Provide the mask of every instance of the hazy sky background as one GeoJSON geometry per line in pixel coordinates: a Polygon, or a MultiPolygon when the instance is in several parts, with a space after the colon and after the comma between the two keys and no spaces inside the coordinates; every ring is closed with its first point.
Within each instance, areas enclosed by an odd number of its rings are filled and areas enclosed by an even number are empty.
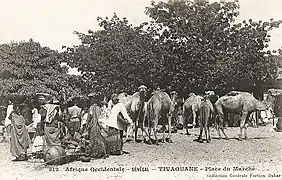
{"type": "MultiPolygon", "coordinates": [[[[150,0],[0,0],[0,18],[1,22],[0,31],[0,44],[4,43],[8,43],[12,41],[27,41],[31,38],[40,43],[44,46],[48,46],[52,49],[61,51],[62,45],[71,46],[79,43],[77,36],[73,34],[74,31],[85,32],[90,29],[93,30],[97,29],[97,17],[99,16],[103,17],[107,16],[111,17],[115,11],[119,17],[127,17],[132,24],[138,24],[149,19],[144,13],[145,7],[150,5],[150,0]]],[[[240,6],[241,6],[238,21],[251,18],[258,21],[259,20],[267,21],[272,17],[276,20],[282,20],[282,0],[239,0],[240,6]]],[[[276,49],[282,47],[282,27],[279,28],[271,33],[272,36],[270,46],[271,49],[276,49]]]]}
{"type": "MultiPolygon", "coordinates": [[[[70,46],[79,42],[73,32],[74,31],[86,32],[89,28],[93,30],[97,29],[97,16],[105,17],[106,16],[112,16],[114,11],[121,17],[126,16],[132,24],[138,24],[143,21],[148,20],[148,18],[144,13],[145,7],[150,5],[150,0],[0,0],[0,17],[1,22],[0,31],[0,43],[8,43],[12,41],[26,41],[32,38],[36,41],[40,42],[43,46],[48,46],[53,49],[60,50],[62,45],[70,46]]],[[[255,20],[268,20],[272,17],[275,19],[282,19],[282,0],[239,0],[241,7],[239,20],[247,19],[251,18],[255,20]]],[[[278,48],[282,46],[282,28],[272,33],[272,37],[271,48],[278,48]]]]}

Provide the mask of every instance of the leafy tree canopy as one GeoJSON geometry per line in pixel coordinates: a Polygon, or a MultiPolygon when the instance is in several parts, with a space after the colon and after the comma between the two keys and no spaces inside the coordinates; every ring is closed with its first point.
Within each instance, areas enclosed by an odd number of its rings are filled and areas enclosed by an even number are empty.
{"type": "Polygon", "coordinates": [[[278,28],[281,22],[273,19],[267,22],[249,20],[238,23],[234,22],[239,13],[239,5],[237,1],[231,2],[221,2],[209,3],[205,1],[171,0],[167,2],[152,2],[150,7],[147,7],[145,13],[153,20],[134,27],[130,24],[126,18],[119,18],[116,14],[111,18],[98,18],[99,25],[102,30],[94,31],[90,30],[86,33],[75,32],[81,41],[80,45],[68,49],[62,54],[71,67],[76,67],[83,72],[83,77],[87,89],[109,95],[114,92],[124,91],[130,93],[134,92],[140,84],[146,84],[151,90],[158,86],[180,92],[184,97],[189,91],[202,92],[206,89],[214,89],[218,91],[227,91],[234,88],[245,90],[251,87],[258,87],[265,82],[275,79],[277,75],[277,58],[273,58],[272,51],[264,51],[268,46],[270,39],[269,32],[274,28],[278,28]]]}
{"type": "Polygon", "coordinates": [[[150,35],[145,33],[142,29],[143,25],[137,27],[133,27],[126,18],[121,19],[115,14],[111,19],[105,18],[98,18],[99,26],[103,29],[95,32],[89,30],[87,34],[75,32],[81,41],[81,43],[78,47],[69,48],[64,52],[64,56],[71,67],[78,67],[78,70],[82,71],[86,84],[86,89],[107,95],[116,92],[125,92],[132,93],[136,91],[138,86],[142,84],[146,84],[146,86],[153,87],[163,79],[158,76],[162,71],[162,63],[159,55],[159,51],[154,44],[154,40],[150,35]]]}
{"type": "Polygon", "coordinates": [[[63,88],[68,95],[68,96],[78,94],[80,93],[79,84],[79,77],[71,75],[67,75],[67,67],[61,67],[60,64],[63,60],[61,55],[56,51],[52,50],[47,47],[43,47],[38,43],[31,40],[27,42],[21,42],[17,43],[13,42],[8,44],[4,44],[0,45],[0,90],[1,96],[8,96],[12,94],[25,95],[29,96],[39,92],[44,92],[60,97],[61,91],[63,88]]]}

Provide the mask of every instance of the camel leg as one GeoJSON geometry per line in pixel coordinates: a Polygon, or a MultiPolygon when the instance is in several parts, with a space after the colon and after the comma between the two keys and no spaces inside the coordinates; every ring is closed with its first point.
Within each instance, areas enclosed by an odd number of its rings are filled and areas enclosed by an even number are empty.
{"type": "Polygon", "coordinates": [[[207,143],[209,143],[208,133],[208,129],[207,128],[209,119],[208,117],[205,121],[204,128],[206,139],[207,143]]]}
{"type": "Polygon", "coordinates": [[[255,114],[255,127],[258,128],[259,126],[259,120],[260,116],[259,118],[259,113],[261,113],[261,111],[256,111],[255,114]]]}
{"type": "Polygon", "coordinates": [[[219,134],[219,139],[222,139],[221,135],[220,130],[221,129],[217,128],[218,136],[219,134]]]}
{"type": "Polygon", "coordinates": [[[208,133],[208,142],[212,141],[211,140],[210,131],[209,126],[207,127],[208,133]]]}
{"type": "Polygon", "coordinates": [[[136,123],[137,119],[135,122],[135,131],[134,129],[135,135],[135,139],[134,137],[135,141],[136,142],[137,142],[137,138],[138,130],[137,121],[136,123]]]}
{"type": "Polygon", "coordinates": [[[168,135],[168,142],[171,143],[172,143],[172,141],[170,137],[171,137],[171,122],[172,116],[169,116],[168,119],[168,132],[169,130],[168,135]]]}
{"type": "Polygon", "coordinates": [[[163,129],[162,134],[162,141],[160,142],[165,143],[165,135],[166,127],[164,123],[162,126],[162,131],[163,129]]]}
{"type": "Polygon", "coordinates": [[[151,128],[149,124],[148,126],[148,138],[149,136],[148,144],[152,144],[151,137],[151,128]]]}
{"type": "Polygon", "coordinates": [[[214,124],[216,125],[214,127],[218,135],[218,138],[221,139],[220,129],[218,124],[214,124]]]}
{"type": "Polygon", "coordinates": [[[183,119],[184,117],[183,122],[184,129],[186,129],[186,135],[191,135],[188,131],[188,127],[187,122],[188,124],[188,119],[184,113],[184,115],[183,119]]]}
{"type": "Polygon", "coordinates": [[[209,143],[208,132],[207,131],[207,127],[205,125],[204,129],[207,143],[209,143]]]}
{"type": "Polygon", "coordinates": [[[196,124],[196,112],[193,111],[192,114],[193,112],[193,121],[192,126],[193,124],[193,130],[195,128],[196,124]]]}
{"type": "Polygon", "coordinates": [[[247,112],[243,112],[240,123],[240,130],[239,139],[237,140],[242,141],[242,132],[245,127],[245,121],[247,117],[248,112],[247,114],[247,112]]]}
{"type": "Polygon", "coordinates": [[[202,120],[201,118],[199,122],[200,128],[200,132],[198,138],[198,142],[203,143],[202,135],[203,131],[203,124],[201,120],[202,120]]]}
{"type": "Polygon", "coordinates": [[[146,137],[150,137],[149,136],[147,132],[144,127],[145,126],[141,127],[140,127],[142,131],[143,141],[146,141],[146,137]],[[144,131],[146,136],[145,138],[144,133],[144,131]]]}
{"type": "Polygon", "coordinates": [[[248,124],[246,124],[249,119],[251,113],[248,113],[246,119],[245,118],[244,130],[244,134],[245,138],[243,138],[247,140],[248,138],[247,134],[247,130],[248,124]]]}
{"type": "Polygon", "coordinates": [[[219,139],[223,138],[221,136],[220,130],[224,133],[222,126],[223,128],[223,120],[224,118],[222,114],[219,114],[218,117],[218,121],[216,122],[219,122],[215,124],[217,124],[216,127],[217,133],[218,131],[219,139]]]}
{"type": "Polygon", "coordinates": [[[203,131],[203,127],[204,126],[200,125],[200,133],[198,138],[198,142],[203,143],[202,135],[203,131]]]}
{"type": "Polygon", "coordinates": [[[221,130],[226,140],[228,140],[229,139],[225,132],[224,133],[224,129],[225,128],[221,127],[221,130]]]}
{"type": "Polygon", "coordinates": [[[159,145],[158,140],[156,127],[153,127],[153,132],[155,137],[156,145],[159,145]]]}
{"type": "Polygon", "coordinates": [[[244,137],[245,135],[244,139],[247,140],[248,139],[247,134],[247,126],[245,126],[244,129],[244,137]]]}
{"type": "Polygon", "coordinates": [[[129,142],[129,138],[130,130],[130,125],[129,127],[127,127],[126,136],[125,140],[126,138],[125,142],[129,142]]]}
{"type": "Polygon", "coordinates": [[[186,135],[191,135],[188,130],[188,126],[186,122],[185,123],[186,135]]]}

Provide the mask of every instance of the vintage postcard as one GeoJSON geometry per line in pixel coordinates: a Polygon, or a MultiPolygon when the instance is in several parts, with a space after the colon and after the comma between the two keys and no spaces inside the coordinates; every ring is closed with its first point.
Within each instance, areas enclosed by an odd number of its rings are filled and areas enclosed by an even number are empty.
{"type": "Polygon", "coordinates": [[[179,180],[202,179],[221,180],[254,179],[275,180],[282,179],[282,75],[282,28],[282,1],[278,0],[123,0],[50,0],[46,1],[30,0],[0,0],[0,132],[0,180],[83,180],[89,179],[138,180],[144,179],[179,180]]]}

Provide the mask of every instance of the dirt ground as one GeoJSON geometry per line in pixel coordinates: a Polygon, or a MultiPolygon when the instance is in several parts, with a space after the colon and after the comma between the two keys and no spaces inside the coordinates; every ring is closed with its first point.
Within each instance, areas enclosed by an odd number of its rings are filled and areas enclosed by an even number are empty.
{"type": "Polygon", "coordinates": [[[124,150],[131,153],[120,156],[111,156],[107,159],[91,160],[91,162],[86,163],[78,161],[59,166],[44,166],[42,162],[12,162],[13,157],[10,155],[8,143],[0,144],[0,180],[19,179],[29,179],[33,180],[42,179],[90,179],[163,179],[235,179],[250,179],[251,176],[255,179],[282,179],[282,165],[281,161],[282,137],[282,133],[273,131],[272,123],[266,126],[262,126],[258,128],[248,128],[249,140],[237,141],[239,128],[227,128],[226,132],[230,140],[219,139],[216,132],[212,127],[211,132],[212,139],[211,143],[199,143],[195,141],[199,132],[199,129],[190,130],[192,136],[185,136],[183,129],[176,133],[172,134],[173,143],[161,143],[159,146],[133,142],[125,143],[124,150]],[[92,172],[96,169],[105,167],[121,170],[124,168],[124,172],[120,171],[104,171],[92,172]],[[149,172],[132,172],[134,167],[148,168],[149,172]],[[177,171],[181,167],[189,167],[195,171],[177,171]],[[170,167],[169,171],[163,171],[163,167],[170,167]],[[226,171],[225,167],[230,168],[230,171],[226,171]],[[239,166],[240,170],[232,169],[239,166]],[[75,171],[67,171],[72,168],[75,171]],[[225,175],[228,177],[220,177],[225,175]]]}

